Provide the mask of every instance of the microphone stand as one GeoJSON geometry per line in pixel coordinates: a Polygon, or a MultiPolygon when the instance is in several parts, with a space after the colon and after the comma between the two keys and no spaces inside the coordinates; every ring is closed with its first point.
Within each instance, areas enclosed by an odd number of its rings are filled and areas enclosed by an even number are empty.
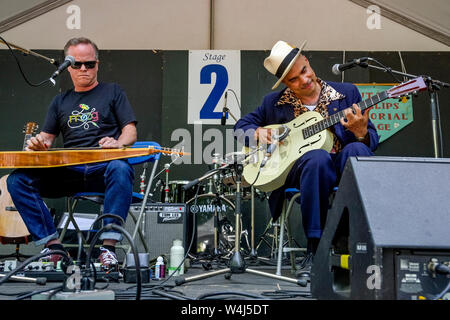
{"type": "Polygon", "coordinates": [[[39,58],[46,60],[52,64],[56,66],[60,65],[59,64],[56,60],[42,55],[27,49],[25,49],[19,46],[5,40],[0,39],[0,43],[2,43],[13,48],[22,52],[27,55],[32,55],[39,58]]]}
{"type": "Polygon", "coordinates": [[[13,48],[22,52],[27,55],[32,55],[43,59],[53,64],[57,67],[59,67],[59,62],[54,59],[49,58],[37,53],[33,52],[33,51],[22,48],[14,44],[8,42],[0,36],[0,43],[2,43],[6,45],[10,51],[12,55],[16,61],[17,65],[22,76],[27,84],[33,87],[38,87],[46,83],[46,82],[50,82],[54,86],[56,83],[53,76],[48,79],[46,79],[36,84],[29,81],[25,75],[20,65],[19,61],[14,53],[13,48]]]}
{"type": "Polygon", "coordinates": [[[236,123],[238,120],[229,109],[228,107],[224,107],[223,110],[224,112],[229,113],[234,120],[235,120],[236,123]]]}
{"type": "MultiPolygon", "coordinates": [[[[422,76],[427,84],[430,97],[431,123],[432,122],[433,145],[434,151],[434,157],[438,158],[443,156],[442,147],[442,135],[439,134],[441,126],[440,125],[440,120],[439,103],[437,91],[442,87],[449,88],[450,84],[448,83],[433,79],[429,76],[422,76]],[[439,137],[441,141],[439,144],[439,137]]],[[[389,73],[392,75],[394,74],[409,78],[410,79],[417,78],[418,76],[394,70],[388,67],[386,67],[376,60],[372,58],[368,58],[368,61],[373,61],[381,66],[376,66],[368,64],[367,62],[359,64],[357,65],[363,68],[367,68],[367,67],[389,73]]]]}

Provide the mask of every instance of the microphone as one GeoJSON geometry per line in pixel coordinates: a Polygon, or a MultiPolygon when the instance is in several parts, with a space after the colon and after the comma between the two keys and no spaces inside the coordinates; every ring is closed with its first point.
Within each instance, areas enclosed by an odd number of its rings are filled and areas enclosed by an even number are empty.
{"type": "Polygon", "coordinates": [[[366,67],[367,65],[367,63],[363,63],[371,58],[367,57],[363,57],[361,58],[355,59],[349,62],[342,64],[337,64],[333,65],[332,70],[333,74],[338,75],[343,71],[354,67],[357,65],[362,65],[360,66],[366,67]]]}
{"type": "Polygon", "coordinates": [[[279,140],[275,140],[273,143],[267,146],[265,157],[263,159],[260,165],[260,169],[264,167],[267,162],[272,154],[275,150],[278,144],[279,140]]]}
{"type": "Polygon", "coordinates": [[[282,125],[281,129],[285,129],[284,130],[281,134],[277,135],[274,136],[273,143],[267,146],[266,152],[265,156],[261,162],[260,167],[260,171],[265,165],[273,153],[276,149],[279,143],[280,142],[286,138],[291,130],[291,129],[286,126],[287,125],[282,125]]]}
{"type": "Polygon", "coordinates": [[[226,115],[228,110],[227,105],[227,95],[228,91],[225,92],[224,101],[224,106],[222,112],[221,124],[222,126],[226,124],[226,115]]]}
{"type": "Polygon", "coordinates": [[[66,55],[64,62],[59,65],[57,69],[52,75],[49,79],[54,85],[55,83],[54,78],[56,78],[59,74],[70,66],[73,66],[75,62],[75,60],[73,56],[68,55],[67,57],[66,55]]]}
{"type": "Polygon", "coordinates": [[[187,190],[193,186],[199,183],[200,182],[200,178],[198,178],[196,179],[192,181],[191,181],[185,185],[183,187],[184,190],[187,190]]]}

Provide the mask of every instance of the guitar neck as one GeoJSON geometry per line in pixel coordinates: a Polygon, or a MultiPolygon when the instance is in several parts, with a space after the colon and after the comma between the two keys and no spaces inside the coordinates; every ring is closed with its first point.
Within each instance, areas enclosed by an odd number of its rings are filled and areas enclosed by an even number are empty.
{"type": "Polygon", "coordinates": [[[164,155],[168,155],[177,154],[181,156],[184,155],[189,155],[191,154],[180,150],[170,148],[162,147],[157,148],[151,147],[152,152],[150,153],[160,153],[164,155]]]}
{"type": "MultiPolygon", "coordinates": [[[[345,117],[345,111],[353,108],[349,107],[334,114],[314,124],[303,129],[303,135],[305,139],[310,137],[317,133],[326,129],[340,122],[341,118],[345,117]]],[[[388,97],[387,91],[383,91],[361,102],[357,103],[358,106],[362,111],[372,106],[377,104],[382,101],[387,99],[388,97]]]]}

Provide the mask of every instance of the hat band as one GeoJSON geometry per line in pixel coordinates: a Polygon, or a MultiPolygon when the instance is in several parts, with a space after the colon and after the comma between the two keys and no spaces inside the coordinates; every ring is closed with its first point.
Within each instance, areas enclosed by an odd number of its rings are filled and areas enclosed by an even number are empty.
{"type": "Polygon", "coordinates": [[[294,48],[283,60],[279,66],[275,74],[278,78],[281,78],[285,70],[294,57],[296,56],[299,50],[299,48],[294,48]]]}

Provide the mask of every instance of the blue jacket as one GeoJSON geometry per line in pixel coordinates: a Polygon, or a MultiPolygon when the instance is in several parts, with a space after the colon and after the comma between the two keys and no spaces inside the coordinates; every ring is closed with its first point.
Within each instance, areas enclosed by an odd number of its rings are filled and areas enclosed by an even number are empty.
{"type": "MultiPolygon", "coordinates": [[[[292,105],[286,104],[275,106],[285,90],[271,93],[265,96],[261,105],[254,111],[241,118],[234,126],[234,131],[241,129],[245,131],[249,129],[255,130],[259,127],[262,127],[273,124],[281,124],[289,122],[294,119],[294,113],[292,105]]],[[[345,95],[345,99],[335,100],[328,105],[328,113],[331,115],[345,109],[353,104],[361,101],[361,96],[356,86],[349,83],[326,82],[338,92],[345,95]]],[[[336,136],[344,146],[351,142],[355,142],[356,138],[351,131],[347,130],[339,123],[334,126],[336,136]]],[[[369,121],[370,148],[373,152],[378,146],[379,137],[373,123],[369,121]]],[[[249,140],[246,138],[245,145],[249,146],[249,140]]],[[[242,142],[239,136],[237,138],[242,142]]]]}
{"type": "MultiPolygon", "coordinates": [[[[289,122],[294,119],[294,111],[292,106],[288,104],[276,105],[285,90],[271,93],[265,96],[262,103],[257,109],[240,119],[234,126],[234,130],[242,129],[244,131],[251,129],[255,130],[259,127],[262,127],[273,124],[281,124],[289,122]]],[[[361,96],[356,86],[349,83],[326,82],[338,92],[346,96],[345,98],[332,101],[328,106],[328,111],[329,115],[336,113],[349,107],[353,104],[361,101],[361,96]]],[[[269,199],[269,204],[274,218],[278,217],[281,206],[280,203],[284,198],[284,186],[272,192],[269,199]]],[[[334,126],[336,136],[341,143],[343,147],[349,143],[356,142],[356,138],[352,132],[346,129],[339,123],[334,126]]],[[[370,148],[372,152],[378,147],[379,137],[373,123],[369,120],[368,130],[370,141],[370,148]]],[[[238,140],[248,146],[250,141],[248,137],[236,136],[238,140]]],[[[236,134],[240,133],[237,130],[236,134]]]]}

